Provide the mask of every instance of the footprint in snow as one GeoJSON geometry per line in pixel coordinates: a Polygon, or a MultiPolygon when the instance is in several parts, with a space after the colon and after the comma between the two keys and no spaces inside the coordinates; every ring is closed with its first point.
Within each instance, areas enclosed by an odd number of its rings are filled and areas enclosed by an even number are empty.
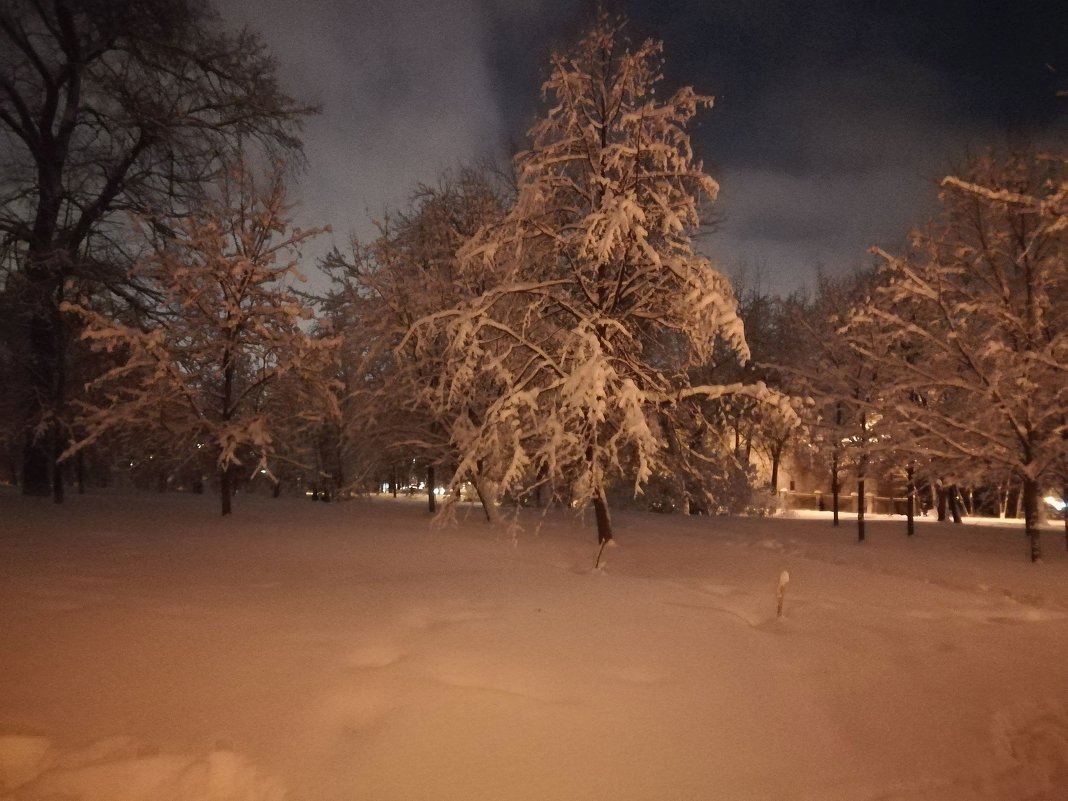
{"type": "Polygon", "coordinates": [[[407,654],[404,650],[396,646],[387,644],[371,645],[359,648],[349,654],[345,660],[346,666],[353,669],[371,669],[387,667],[400,661],[407,654]]]}
{"type": "Polygon", "coordinates": [[[995,774],[991,782],[998,797],[1028,799],[1061,798],[1064,788],[1068,787],[1068,708],[1056,701],[1043,704],[1032,704],[1003,711],[995,715],[991,729],[995,747],[995,774]]]}
{"type": "Polygon", "coordinates": [[[403,624],[409,628],[419,630],[426,630],[458,623],[486,620],[491,618],[490,614],[475,609],[464,607],[456,607],[452,609],[439,609],[417,608],[410,611],[402,617],[403,624]]]}
{"type": "Polygon", "coordinates": [[[489,654],[476,654],[464,652],[433,654],[422,661],[421,671],[425,676],[443,686],[459,690],[486,692],[518,699],[543,703],[563,703],[567,700],[559,696],[558,686],[553,676],[524,663],[514,661],[489,654]]]}
{"type": "Polygon", "coordinates": [[[361,685],[340,688],[324,696],[319,707],[319,715],[330,725],[335,726],[350,734],[361,734],[373,729],[383,723],[396,708],[400,705],[395,693],[387,692],[384,688],[360,684],[361,685]]]}

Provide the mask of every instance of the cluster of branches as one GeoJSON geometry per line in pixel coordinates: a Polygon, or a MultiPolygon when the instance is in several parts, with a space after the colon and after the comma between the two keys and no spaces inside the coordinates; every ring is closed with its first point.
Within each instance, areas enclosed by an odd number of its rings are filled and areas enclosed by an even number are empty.
{"type": "Polygon", "coordinates": [[[258,186],[247,158],[299,157],[300,119],[310,111],[278,92],[271,60],[252,33],[227,34],[205,2],[16,2],[0,9],[0,33],[8,45],[0,62],[0,124],[11,149],[5,165],[3,303],[19,313],[5,319],[2,368],[17,389],[4,399],[14,413],[7,440],[20,446],[23,490],[62,499],[62,460],[92,452],[135,449],[158,464],[208,466],[217,473],[226,514],[237,465],[273,476],[287,456],[299,462],[295,442],[315,442],[314,462],[335,486],[363,481],[396,461],[448,474],[453,491],[472,481],[491,516],[499,498],[548,492],[569,504],[594,505],[600,541],[609,540],[608,489],[626,483],[637,493],[653,478],[684,474],[682,501],[709,494],[704,476],[719,460],[723,433],[710,420],[735,398],[766,406],[791,425],[794,412],[785,399],[742,372],[720,381],[711,366],[743,362],[750,356],[729,282],[692,248],[702,210],[719,189],[693,156],[686,126],[711,100],[686,87],[660,100],[653,91],[662,80],[659,42],[631,43],[623,21],[604,14],[574,49],[555,56],[544,92],[548,107],[509,178],[467,169],[417,193],[409,210],[386,218],[375,241],[326,259],[335,283],[318,319],[291,284],[296,246],[316,232],[291,231],[280,170],[258,186]]]}
{"type": "MultiPolygon", "coordinates": [[[[429,406],[424,400],[446,370],[443,343],[427,344],[419,353],[407,335],[416,322],[443,309],[460,305],[481,294],[494,278],[488,272],[460,271],[456,255],[461,246],[484,225],[502,216],[511,193],[506,179],[486,165],[445,175],[436,186],[422,186],[412,196],[408,210],[390,213],[379,225],[379,234],[369,245],[354,241],[348,254],[334,251],[322,263],[334,286],[324,302],[324,315],[342,337],[343,423],[338,433],[338,475],[347,477],[343,484],[358,489],[387,480],[396,488],[402,480],[407,486],[425,477],[432,512],[435,508],[434,491],[437,481],[455,473],[457,451],[449,436],[454,416],[463,412],[429,406]]],[[[471,386],[469,404],[478,404],[483,393],[471,386]]]]}
{"type": "Polygon", "coordinates": [[[209,199],[156,242],[154,251],[136,264],[131,274],[160,295],[152,314],[125,319],[97,310],[89,297],[63,304],[61,311],[76,316],[92,351],[117,355],[114,365],[87,384],[87,396],[77,402],[75,441],[60,458],[66,458],[110,435],[151,445],[151,451],[181,461],[205,461],[218,474],[223,515],[230,514],[236,469],[243,468],[277,483],[276,464],[308,461],[300,452],[320,426],[339,418],[334,367],[337,342],[320,327],[313,335],[302,328],[313,319],[313,309],[294,292],[289,281],[298,276],[292,256],[297,245],[320,232],[290,229],[282,179],[276,171],[267,189],[260,189],[246,168],[240,165],[220,185],[219,196],[209,199]]]}
{"type": "Polygon", "coordinates": [[[2,442],[25,494],[64,497],[64,459],[129,457],[163,466],[159,476],[185,468],[197,481],[217,472],[226,514],[237,465],[272,476],[320,421],[336,415],[331,364],[334,342],[317,329],[311,309],[293,290],[295,247],[314,233],[290,229],[281,164],[299,164],[301,120],[312,111],[279,91],[272,60],[258,37],[248,31],[228,32],[204,0],[58,0],[46,2],[11,0],[0,5],[0,131],[3,180],[0,184],[0,311],[0,373],[4,386],[2,442]],[[259,185],[253,178],[253,164],[276,165],[259,185]]]}
{"type": "Polygon", "coordinates": [[[418,461],[448,467],[453,497],[468,481],[476,487],[490,517],[500,497],[537,498],[543,490],[567,505],[594,508],[601,543],[612,537],[608,505],[610,489],[621,485],[639,494],[655,476],[677,476],[682,495],[709,505],[707,477],[720,466],[723,431],[710,417],[710,406],[730,398],[748,398],[793,425],[797,417],[786,398],[741,374],[732,382],[714,381],[714,364],[745,362],[750,356],[730,283],[692,246],[703,208],[719,190],[693,155],[686,127],[711,100],[686,87],[661,99],[654,91],[662,79],[659,42],[631,43],[623,21],[601,14],[591,31],[570,51],[556,55],[543,91],[548,111],[530,132],[530,146],[514,161],[514,185],[506,188],[470,171],[418,194],[409,213],[386,220],[376,242],[332,263],[345,284],[332,301],[351,332],[346,369],[353,447],[393,457],[406,450],[418,461]]]}
{"type": "Polygon", "coordinates": [[[1068,292],[1068,162],[1063,158],[1021,151],[976,159],[964,174],[944,179],[941,215],[914,236],[909,253],[900,257],[877,251],[884,264],[870,298],[855,310],[844,331],[858,353],[882,372],[880,401],[901,452],[937,461],[941,469],[955,476],[979,475],[989,483],[1002,483],[1011,476],[1020,486],[1032,561],[1041,557],[1038,527],[1042,490],[1068,483],[1068,309],[1062,301],[1068,292]]]}
{"type": "Polygon", "coordinates": [[[552,499],[594,510],[600,543],[612,539],[608,499],[617,490],[660,493],[676,509],[718,508],[757,450],[770,464],[772,492],[785,455],[829,469],[836,524],[842,475],[857,479],[859,539],[864,539],[865,479],[907,477],[910,532],[917,476],[940,488],[967,482],[1020,487],[1033,560],[1040,557],[1038,522],[1043,489],[1068,484],[1068,313],[1065,309],[1068,182],[1064,157],[1018,152],[982,158],[943,183],[943,210],[900,256],[878,251],[880,270],[840,279],[821,277],[813,297],[768,298],[755,291],[739,293],[693,246],[718,187],[693,154],[687,128],[711,100],[687,87],[663,94],[661,43],[629,39],[624,21],[603,13],[575,47],[554,56],[543,90],[545,110],[508,175],[483,167],[449,174],[380,223],[378,237],[324,260],[334,287],[316,311],[294,287],[297,247],[317,232],[291,229],[280,166],[257,182],[248,164],[299,160],[302,107],[278,91],[272,62],[255,35],[220,33],[211,8],[196,0],[162,3],[14,2],[0,8],[0,130],[5,138],[0,350],[6,454],[17,454],[24,492],[62,497],[60,460],[100,450],[137,450],[170,465],[194,464],[217,473],[225,514],[238,466],[272,477],[311,466],[336,489],[424,474],[433,510],[436,469],[455,499],[464,485],[474,485],[490,518],[500,500],[552,499]]]}
{"type": "Polygon", "coordinates": [[[809,398],[807,447],[830,469],[837,524],[839,480],[843,467],[856,477],[858,488],[858,538],[863,539],[864,479],[874,469],[906,485],[910,535],[918,479],[935,489],[941,518],[949,508],[958,516],[959,485],[990,487],[1003,511],[1010,484],[1018,488],[1032,560],[1041,558],[1039,530],[1042,492],[1056,488],[1065,498],[1068,446],[1068,310],[1063,301],[1068,288],[1068,175],[1065,158],[1021,149],[973,159],[961,173],[942,181],[941,212],[922,230],[913,233],[908,251],[900,256],[875,249],[880,265],[876,270],[836,280],[821,278],[813,301],[795,300],[798,338],[808,343],[807,353],[782,369],[794,381],[793,390],[809,398]]]}
{"type": "Polygon", "coordinates": [[[154,289],[130,271],[148,244],[131,225],[131,214],[152,220],[161,232],[199,205],[203,192],[245,151],[255,148],[273,157],[299,159],[301,121],[309,111],[278,90],[274,65],[259,38],[249,32],[227,33],[205,0],[9,0],[0,5],[0,236],[3,274],[1,303],[5,313],[3,368],[7,382],[7,448],[17,450],[23,492],[63,499],[63,482],[57,459],[70,442],[70,397],[85,376],[77,371],[79,325],[60,311],[64,300],[90,295],[100,304],[119,304],[139,312],[148,312],[159,298],[154,289]]]}

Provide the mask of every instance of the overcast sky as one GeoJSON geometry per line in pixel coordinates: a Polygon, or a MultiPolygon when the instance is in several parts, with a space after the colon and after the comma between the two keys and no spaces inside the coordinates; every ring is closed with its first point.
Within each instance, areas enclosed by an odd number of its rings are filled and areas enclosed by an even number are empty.
{"type": "MultiPolygon", "coordinates": [[[[764,288],[781,293],[810,282],[817,266],[838,273],[866,264],[871,243],[899,249],[910,226],[922,223],[934,207],[937,178],[965,153],[1025,132],[1036,140],[1064,142],[1068,136],[1068,99],[1054,96],[1068,84],[1068,0],[901,0],[875,3],[844,0],[623,0],[604,4],[631,17],[637,35],[663,39],[669,86],[688,84],[717,98],[694,132],[695,150],[722,187],[718,210],[724,221],[702,246],[728,272],[744,264],[761,269],[764,288]]],[[[224,18],[260,31],[278,59],[282,81],[294,97],[321,104],[324,112],[308,124],[305,140],[309,166],[299,188],[302,223],[332,225],[337,244],[373,233],[371,221],[389,206],[401,204],[419,182],[433,183],[444,169],[485,156],[501,157],[521,146],[538,109],[550,52],[575,40],[592,16],[595,3],[585,0],[217,0],[224,18]]]]}

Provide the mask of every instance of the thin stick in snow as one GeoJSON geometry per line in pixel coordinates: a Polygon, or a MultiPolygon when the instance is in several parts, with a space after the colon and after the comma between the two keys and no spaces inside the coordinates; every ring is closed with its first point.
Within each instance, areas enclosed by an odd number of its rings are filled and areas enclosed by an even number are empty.
{"type": "Polygon", "coordinates": [[[781,618],[783,614],[783,609],[785,590],[786,586],[790,579],[789,571],[783,570],[780,575],[778,583],[776,596],[777,598],[777,618],[781,618]]]}
{"type": "Polygon", "coordinates": [[[595,562],[595,570],[598,570],[600,567],[601,558],[604,550],[607,545],[611,540],[607,538],[602,541],[598,551],[597,556],[595,562]]]}

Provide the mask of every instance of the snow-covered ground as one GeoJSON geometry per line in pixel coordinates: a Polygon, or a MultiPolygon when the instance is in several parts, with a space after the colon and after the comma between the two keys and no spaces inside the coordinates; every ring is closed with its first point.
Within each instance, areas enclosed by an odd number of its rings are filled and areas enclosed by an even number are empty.
{"type": "Polygon", "coordinates": [[[901,520],[869,522],[869,543],[856,545],[851,524],[834,531],[824,518],[711,519],[617,513],[618,547],[607,550],[607,568],[594,573],[594,527],[567,514],[523,512],[520,527],[488,527],[472,513],[449,527],[430,526],[422,503],[386,499],[327,504],[294,499],[238,498],[233,519],[219,519],[214,498],[184,496],[76,497],[61,508],[8,495],[0,496],[0,798],[4,801],[461,801],[538,799],[665,801],[1062,800],[1068,798],[1068,563],[1062,531],[1047,531],[1045,563],[1031,565],[1020,529],[922,524],[909,542],[901,520]],[[775,615],[776,583],[788,571],[784,618],[775,615]]]}

